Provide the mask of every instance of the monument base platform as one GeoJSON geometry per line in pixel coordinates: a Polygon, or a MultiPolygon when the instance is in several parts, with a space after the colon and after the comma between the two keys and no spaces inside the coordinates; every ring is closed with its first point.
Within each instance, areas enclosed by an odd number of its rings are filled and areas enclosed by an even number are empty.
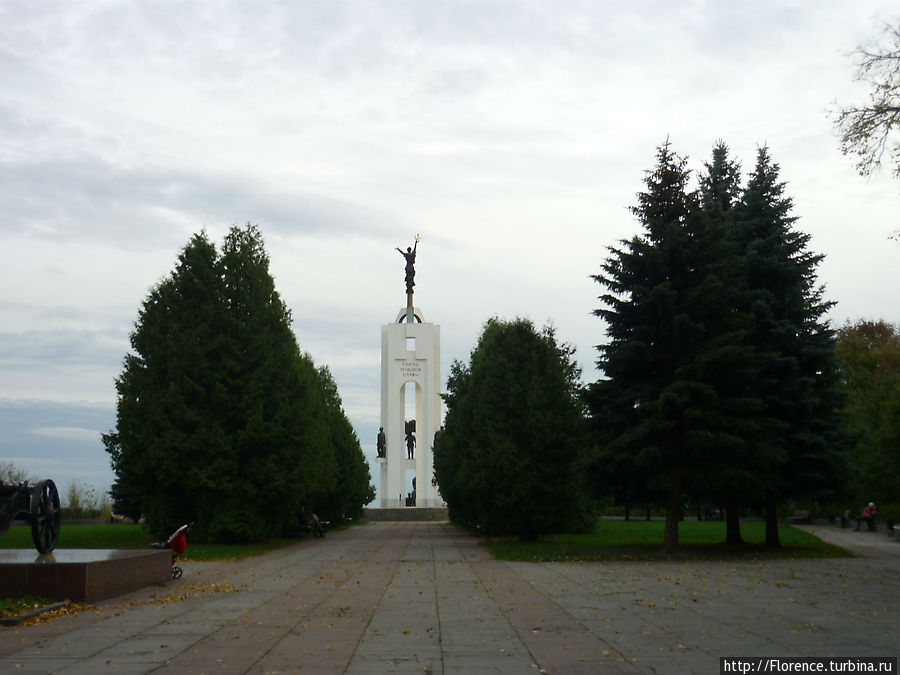
{"type": "Polygon", "coordinates": [[[364,510],[363,519],[369,521],[445,521],[449,520],[447,508],[397,507],[395,508],[368,508],[364,510]]]}
{"type": "Polygon", "coordinates": [[[95,602],[127,593],[151,585],[160,585],[171,579],[171,550],[113,550],[107,549],[85,550],[59,549],[50,555],[42,555],[33,550],[0,550],[0,597],[22,597],[26,595],[79,602],[95,602]]]}

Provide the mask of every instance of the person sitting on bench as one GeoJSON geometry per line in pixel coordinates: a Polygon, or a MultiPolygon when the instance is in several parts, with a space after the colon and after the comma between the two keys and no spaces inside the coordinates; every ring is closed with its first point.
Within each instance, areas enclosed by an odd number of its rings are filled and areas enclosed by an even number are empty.
{"type": "Polygon", "coordinates": [[[860,531],[861,522],[865,521],[869,530],[874,530],[874,524],[877,508],[873,502],[870,502],[861,515],[857,517],[857,523],[855,531],[860,531]]]}

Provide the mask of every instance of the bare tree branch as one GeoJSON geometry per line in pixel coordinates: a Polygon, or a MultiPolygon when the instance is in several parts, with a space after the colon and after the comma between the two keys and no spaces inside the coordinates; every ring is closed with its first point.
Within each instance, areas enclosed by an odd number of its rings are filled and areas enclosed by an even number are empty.
{"type": "Polygon", "coordinates": [[[889,155],[895,177],[900,178],[900,143],[897,138],[897,133],[900,129],[900,27],[884,24],[881,36],[869,45],[859,47],[853,52],[857,68],[854,80],[869,85],[869,102],[865,105],[839,106],[831,112],[836,127],[840,133],[841,149],[844,155],[855,156],[857,171],[864,176],[868,176],[881,165],[885,153],[889,155]]]}

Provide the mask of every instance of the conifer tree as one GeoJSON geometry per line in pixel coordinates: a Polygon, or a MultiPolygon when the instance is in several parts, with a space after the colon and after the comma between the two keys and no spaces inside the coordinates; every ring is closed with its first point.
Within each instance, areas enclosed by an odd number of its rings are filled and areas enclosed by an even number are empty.
{"type": "Polygon", "coordinates": [[[715,466],[719,456],[735,453],[753,427],[755,403],[745,396],[738,378],[753,365],[743,341],[744,319],[733,311],[731,242],[723,218],[710,216],[700,208],[700,197],[688,189],[689,174],[685,160],[671,151],[668,142],[658,149],[656,167],[645,175],[646,191],[638,193],[638,205],[632,209],[644,232],[609,249],[610,254],[595,280],[607,290],[600,298],[604,306],[594,312],[607,323],[607,342],[599,346],[598,364],[605,376],[593,386],[591,402],[593,418],[606,418],[610,437],[605,452],[632,461],[632,474],[640,472],[666,505],[665,550],[674,550],[678,541],[678,525],[686,489],[703,481],[704,467],[715,466]]]}
{"type": "MultiPolygon", "coordinates": [[[[705,495],[724,505],[726,524],[726,544],[738,544],[743,542],[740,532],[739,509],[747,497],[746,486],[752,484],[760,467],[758,457],[752,456],[752,440],[758,436],[764,419],[755,419],[752,424],[747,423],[738,441],[738,429],[734,441],[722,448],[705,463],[703,472],[693,491],[694,498],[705,495]]],[[[713,148],[711,161],[705,163],[704,170],[699,177],[699,203],[703,216],[718,227],[725,227],[730,236],[734,226],[735,214],[741,198],[740,163],[730,158],[728,146],[720,139],[713,148]]],[[[751,400],[747,395],[750,383],[759,377],[760,355],[745,347],[737,349],[743,362],[731,364],[734,370],[719,384],[734,393],[738,391],[744,392],[744,404],[748,413],[761,410],[760,402],[751,400]]],[[[722,291],[728,296],[725,302],[733,311],[728,313],[733,329],[743,331],[731,336],[740,340],[746,333],[748,318],[745,314],[735,311],[741,307],[744,288],[738,272],[737,247],[732,247],[724,251],[730,272],[727,285],[722,291]]]]}
{"type": "MultiPolygon", "coordinates": [[[[161,536],[181,523],[194,521],[194,538],[218,541],[244,541],[282,535],[298,524],[299,515],[330,503],[339,491],[361,498],[369,486],[367,472],[340,473],[338,454],[356,453],[365,462],[355,436],[338,436],[333,428],[350,426],[340,409],[330,404],[334,397],[309,356],[301,354],[290,326],[290,312],[277,293],[260,232],[255,226],[230,229],[220,255],[205,235],[196,235],[181,253],[176,270],[153,289],[145,301],[131,339],[133,352],[126,356],[124,369],[118,380],[117,429],[103,437],[118,478],[119,492],[135,502],[152,529],[161,536]],[[364,483],[339,485],[340,477],[364,483]]],[[[342,513],[358,512],[349,505],[343,504],[342,513]]]]}
{"type": "Polygon", "coordinates": [[[725,220],[730,227],[733,223],[734,209],[740,201],[741,193],[740,178],[741,164],[729,158],[729,149],[725,141],[719,140],[714,144],[711,161],[704,164],[705,172],[701,174],[699,182],[699,195],[701,208],[707,215],[725,220]]]}
{"type": "Polygon", "coordinates": [[[321,366],[317,371],[325,405],[326,425],[330,439],[328,445],[333,449],[335,466],[334,486],[324,498],[316,505],[317,513],[334,522],[343,522],[361,517],[364,506],[375,498],[375,492],[368,464],[359,449],[360,445],[357,437],[344,411],[336,382],[327,366],[321,366]]]}
{"type": "Polygon", "coordinates": [[[767,416],[775,422],[759,439],[760,465],[766,467],[761,484],[765,490],[767,546],[778,546],[777,501],[787,495],[799,497],[834,488],[843,465],[846,443],[840,432],[839,411],[842,399],[834,333],[824,316],[833,303],[824,300],[824,288],[817,283],[816,268],[824,256],[807,251],[810,236],[794,229],[795,217],[791,215],[792,200],[784,194],[786,185],[779,179],[780,167],[771,160],[767,147],[759,148],[754,169],[750,176],[737,211],[733,237],[739,249],[742,281],[748,293],[745,308],[752,317],[752,329],[748,341],[759,354],[765,355],[765,384],[757,389],[757,396],[764,401],[767,416]]]}
{"type": "Polygon", "coordinates": [[[549,532],[572,528],[582,515],[582,494],[575,469],[583,448],[582,413],[577,384],[579,373],[567,346],[557,344],[553,330],[536,331],[531,322],[523,319],[507,322],[492,318],[485,326],[467,366],[455,361],[452,365],[445,398],[447,409],[444,427],[434,448],[434,473],[453,520],[489,534],[515,534],[527,541],[549,532]]]}
{"type": "Polygon", "coordinates": [[[619,477],[632,486],[643,473],[650,488],[667,492],[666,549],[677,543],[677,513],[682,492],[725,500],[729,543],[740,543],[738,505],[757,499],[746,486],[763,485],[767,512],[767,544],[777,545],[776,505],[780,496],[822,496],[840,470],[843,445],[835,414],[841,403],[832,332],[823,316],[830,306],[816,282],[815,269],[821,258],[805,250],[810,237],[792,229],[791,202],[764,147],[744,191],[739,190],[739,165],[728,158],[727,145],[718,142],[695,195],[688,192],[686,163],[663,145],[634,211],[643,227],[643,234],[613,249],[596,280],[608,290],[596,314],[608,322],[608,341],[599,347],[604,378],[591,387],[592,420],[606,425],[601,458],[612,468],[628,467],[619,477]]]}

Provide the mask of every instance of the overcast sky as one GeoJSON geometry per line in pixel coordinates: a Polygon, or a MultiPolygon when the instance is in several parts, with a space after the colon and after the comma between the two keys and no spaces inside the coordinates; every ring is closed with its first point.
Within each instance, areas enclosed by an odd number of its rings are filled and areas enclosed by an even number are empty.
{"type": "Polygon", "coordinates": [[[453,358],[466,361],[485,320],[492,315],[553,323],[560,338],[575,345],[586,382],[597,378],[594,346],[604,339],[603,324],[592,315],[600,289],[592,280],[610,245],[639,231],[629,208],[665,138],[700,171],[716,139],[724,139],[749,173],[759,144],[769,145],[813,251],[827,255],[818,273],[835,305],[833,325],[868,317],[900,323],[899,247],[887,235],[900,226],[900,184],[886,172],[864,180],[842,154],[826,109],[835,101],[863,100],[865,91],[853,82],[852,48],[876,35],[880,21],[898,22],[897,0],[611,2],[566,0],[191,2],[0,0],[0,455],[37,477],[107,488],[114,479],[98,435],[114,426],[115,387],[139,307],[153,285],[168,273],[192,234],[204,229],[218,245],[231,224],[260,225],[278,290],[291,309],[300,347],[334,372],[350,419],[371,458],[379,418],[380,330],[405,305],[404,261],[398,252],[419,235],[415,299],[426,320],[441,325],[444,381],[453,358]]]}

